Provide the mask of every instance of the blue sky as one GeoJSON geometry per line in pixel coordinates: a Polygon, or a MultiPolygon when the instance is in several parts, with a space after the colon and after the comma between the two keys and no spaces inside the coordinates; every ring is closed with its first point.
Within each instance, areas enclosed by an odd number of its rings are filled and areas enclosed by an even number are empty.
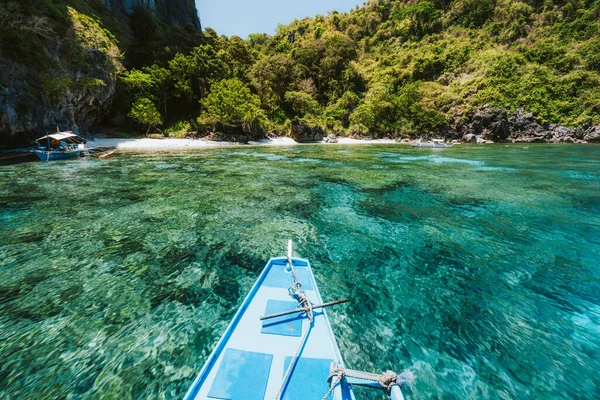
{"type": "Polygon", "coordinates": [[[324,14],[329,11],[336,10],[344,13],[364,2],[360,0],[211,0],[195,0],[203,28],[210,27],[216,30],[218,34],[230,36],[237,35],[246,38],[249,33],[261,33],[274,34],[278,23],[287,24],[296,19],[319,14],[324,14]]]}

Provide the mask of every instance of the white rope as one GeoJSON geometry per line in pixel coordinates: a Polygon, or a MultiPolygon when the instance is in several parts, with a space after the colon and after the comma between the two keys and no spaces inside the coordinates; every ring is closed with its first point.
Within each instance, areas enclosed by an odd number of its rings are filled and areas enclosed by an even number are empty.
{"type": "Polygon", "coordinates": [[[338,366],[332,370],[327,380],[330,386],[328,392],[323,396],[322,400],[327,400],[328,396],[332,393],[336,386],[341,383],[343,378],[353,378],[365,381],[377,382],[389,398],[392,388],[397,385],[401,388],[405,386],[409,386],[413,384],[415,380],[415,376],[412,372],[407,370],[398,375],[394,372],[389,370],[381,374],[374,374],[350,370],[338,366]]]}
{"type": "Polygon", "coordinates": [[[288,367],[280,388],[276,396],[275,395],[275,400],[279,400],[286,386],[292,370],[298,358],[301,351],[304,346],[309,333],[312,327],[312,321],[309,321],[309,324],[302,337],[300,344],[297,349],[295,354],[292,359],[288,367]]]}
{"type": "Polygon", "coordinates": [[[308,322],[307,328],[303,334],[299,345],[288,367],[279,390],[275,396],[275,400],[279,400],[286,386],[291,373],[308,338],[308,335],[313,325],[313,304],[308,298],[302,287],[302,285],[298,280],[293,267],[291,257],[291,249],[287,259],[294,279],[294,283],[288,290],[289,294],[293,297],[297,299],[299,303],[297,308],[308,308],[307,312],[308,322]]]}
{"type": "Polygon", "coordinates": [[[330,388],[327,393],[323,396],[322,400],[326,400],[333,391],[338,384],[341,383],[342,380],[345,375],[345,371],[343,367],[339,367],[330,373],[330,374],[327,380],[330,385],[330,388]]]}

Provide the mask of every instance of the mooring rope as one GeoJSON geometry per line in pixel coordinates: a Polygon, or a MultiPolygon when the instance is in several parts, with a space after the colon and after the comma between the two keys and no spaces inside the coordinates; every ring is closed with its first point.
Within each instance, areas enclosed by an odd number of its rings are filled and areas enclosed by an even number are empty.
{"type": "Polygon", "coordinates": [[[307,308],[307,312],[308,324],[306,329],[302,336],[300,343],[286,371],[280,388],[275,397],[275,400],[279,400],[286,386],[291,373],[308,338],[308,334],[312,328],[314,319],[313,310],[313,303],[308,298],[302,286],[295,273],[292,262],[291,257],[288,255],[288,261],[292,274],[295,283],[288,289],[288,293],[293,297],[297,299],[299,303],[297,308],[307,308]]]}
{"type": "Polygon", "coordinates": [[[309,333],[312,327],[312,321],[309,321],[309,325],[305,331],[303,335],[300,343],[287,369],[285,374],[280,388],[274,400],[279,400],[286,386],[292,370],[298,358],[301,351],[304,346],[309,333]]]}
{"type": "Polygon", "coordinates": [[[337,385],[341,382],[345,375],[345,369],[341,367],[336,367],[334,371],[331,372],[327,380],[330,386],[330,388],[327,393],[323,396],[322,400],[326,400],[333,391],[337,385]],[[334,382],[334,378],[336,379],[334,382]]]}
{"type": "Polygon", "coordinates": [[[389,370],[380,375],[378,382],[385,392],[389,395],[391,391],[393,386],[397,384],[396,382],[397,374],[394,372],[389,370]]]}
{"type": "Polygon", "coordinates": [[[354,370],[347,370],[341,366],[337,366],[332,369],[327,379],[330,386],[328,391],[322,399],[323,400],[327,400],[328,396],[332,393],[336,386],[341,383],[344,378],[348,377],[373,382],[377,382],[389,398],[393,387],[397,385],[401,388],[406,385],[411,385],[414,383],[415,377],[413,373],[407,370],[398,375],[394,372],[389,370],[381,374],[376,374],[361,372],[357,374],[353,374],[354,370]]]}

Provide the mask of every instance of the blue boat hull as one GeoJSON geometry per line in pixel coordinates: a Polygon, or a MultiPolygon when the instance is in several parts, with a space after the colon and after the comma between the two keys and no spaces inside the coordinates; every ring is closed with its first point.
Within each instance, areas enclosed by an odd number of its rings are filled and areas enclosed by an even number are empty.
{"type": "MultiPolygon", "coordinates": [[[[333,361],[343,367],[343,361],[324,308],[314,311],[314,322],[311,326],[304,312],[269,320],[261,321],[260,316],[296,309],[299,302],[289,295],[288,288],[294,283],[292,274],[286,270],[287,258],[279,257],[270,260],[236,314],[187,393],[184,399],[225,399],[236,400],[257,399],[274,399],[282,389],[283,378],[291,362],[291,374],[281,393],[281,400],[321,400],[329,389],[328,378],[333,361]],[[299,358],[293,358],[299,348],[299,358]]],[[[308,260],[293,257],[294,270],[312,304],[323,304],[308,260]]],[[[327,398],[338,400],[355,400],[351,386],[345,382],[337,386],[327,398]]]]}
{"type": "Polygon", "coordinates": [[[36,155],[37,154],[41,161],[51,161],[68,159],[77,157],[81,157],[82,150],[59,152],[52,151],[50,152],[42,150],[35,150],[36,155]]]}

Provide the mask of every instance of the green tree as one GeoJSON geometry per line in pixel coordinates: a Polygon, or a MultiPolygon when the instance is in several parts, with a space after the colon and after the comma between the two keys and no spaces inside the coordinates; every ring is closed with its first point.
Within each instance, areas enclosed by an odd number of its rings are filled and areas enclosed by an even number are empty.
{"type": "Polygon", "coordinates": [[[171,93],[173,92],[173,83],[171,73],[171,71],[156,64],[144,68],[144,72],[149,76],[152,82],[152,86],[151,89],[156,97],[159,99],[160,107],[163,111],[163,116],[166,120],[168,114],[167,109],[168,101],[171,97],[171,93]]]}
{"type": "Polygon", "coordinates": [[[285,100],[287,106],[291,112],[291,117],[302,117],[308,114],[312,114],[314,115],[319,113],[319,103],[309,94],[305,92],[301,91],[291,91],[285,93],[285,100]]]}
{"type": "Polygon", "coordinates": [[[159,108],[163,110],[163,117],[167,118],[167,103],[173,90],[173,86],[170,71],[155,64],[145,67],[142,71],[134,69],[125,72],[120,76],[120,80],[130,94],[131,93],[135,98],[144,97],[159,101],[159,108]]]}
{"type": "Polygon", "coordinates": [[[493,15],[493,3],[489,0],[464,0],[455,2],[448,14],[451,22],[469,28],[477,28],[483,26],[493,15]]]}
{"type": "Polygon", "coordinates": [[[176,96],[191,99],[194,95],[193,87],[194,87],[193,79],[195,71],[195,67],[191,59],[183,54],[177,53],[172,60],[169,61],[168,65],[172,77],[174,89],[176,96]]]}
{"type": "Polygon", "coordinates": [[[214,80],[223,79],[227,74],[227,66],[218,53],[218,49],[211,45],[204,45],[194,48],[188,56],[178,53],[169,63],[169,67],[175,90],[176,95],[190,99],[202,99],[210,87],[210,82],[214,80]]]}
{"type": "Polygon", "coordinates": [[[349,63],[357,57],[356,45],[349,37],[340,33],[336,32],[327,36],[325,40],[325,50],[323,59],[321,61],[321,69],[319,78],[321,90],[328,95],[328,98],[341,96],[348,88],[348,84],[352,79],[352,74],[345,75],[349,63]]]}
{"type": "Polygon", "coordinates": [[[143,97],[139,97],[134,102],[128,116],[143,125],[147,125],[146,136],[149,133],[151,128],[157,126],[155,125],[161,124],[162,120],[160,114],[155,105],[149,98],[143,97]]]}
{"type": "Polygon", "coordinates": [[[334,103],[328,106],[325,112],[326,117],[333,122],[339,121],[344,128],[348,128],[350,121],[350,117],[355,110],[358,105],[360,100],[357,94],[351,91],[347,91],[334,103]]]}
{"type": "Polygon", "coordinates": [[[255,58],[253,52],[247,42],[242,39],[238,36],[233,36],[231,37],[222,39],[220,56],[227,68],[229,77],[235,77],[244,81],[248,72],[255,61],[255,58]]]}
{"type": "Polygon", "coordinates": [[[441,14],[441,10],[435,6],[435,4],[429,1],[419,1],[415,2],[399,2],[395,4],[395,8],[393,12],[394,18],[402,23],[408,28],[406,32],[409,36],[417,39],[425,35],[438,31],[441,26],[439,19],[441,14]]]}
{"type": "Polygon", "coordinates": [[[309,78],[314,81],[319,92],[318,100],[325,104],[331,97],[339,97],[348,89],[348,85],[353,79],[346,79],[345,71],[346,73],[349,63],[357,57],[357,52],[355,43],[347,36],[339,32],[328,33],[320,39],[307,41],[298,49],[294,53],[294,60],[302,67],[298,69],[304,78],[309,78]]]}
{"type": "Polygon", "coordinates": [[[233,126],[241,126],[243,130],[248,132],[257,127],[261,128],[265,121],[265,117],[264,113],[260,107],[260,100],[258,96],[251,93],[250,89],[241,81],[236,78],[219,81],[212,85],[211,91],[201,102],[203,107],[203,111],[198,119],[199,123],[207,123],[212,125],[214,130],[217,124],[221,124],[233,126]]]}
{"type": "Polygon", "coordinates": [[[261,99],[264,106],[269,109],[275,109],[281,106],[285,100],[285,94],[294,84],[298,79],[298,73],[295,65],[289,56],[282,54],[266,57],[255,63],[249,73],[250,82],[257,91],[261,99]]]}
{"type": "Polygon", "coordinates": [[[129,71],[126,71],[120,75],[120,80],[122,84],[124,84],[128,91],[134,95],[148,95],[152,92],[155,85],[155,82],[152,75],[140,70],[133,69],[129,71]]]}
{"type": "Polygon", "coordinates": [[[390,117],[395,115],[394,103],[391,95],[384,88],[374,88],[368,92],[363,101],[350,116],[350,127],[351,131],[356,130],[356,126],[362,128],[354,133],[377,135],[391,129],[390,117]]]}
{"type": "Polygon", "coordinates": [[[395,106],[397,114],[399,118],[399,125],[410,131],[421,133],[430,133],[441,127],[446,122],[444,115],[436,109],[431,109],[424,104],[424,97],[422,87],[424,83],[417,81],[406,85],[402,87],[395,98],[395,106]]]}

